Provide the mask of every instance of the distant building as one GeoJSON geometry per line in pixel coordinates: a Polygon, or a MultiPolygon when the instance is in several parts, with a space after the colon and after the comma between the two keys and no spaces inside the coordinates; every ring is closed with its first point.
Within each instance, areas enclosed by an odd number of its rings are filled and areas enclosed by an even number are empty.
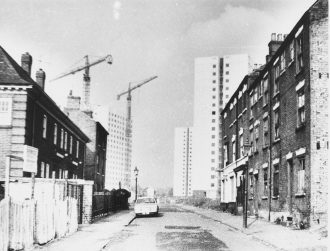
{"type": "MultiPolygon", "coordinates": [[[[5,159],[7,155],[23,157],[23,146],[27,145],[35,147],[39,149],[38,160],[38,165],[36,177],[62,179],[66,178],[73,179],[83,179],[83,174],[86,146],[89,139],[60,109],[50,97],[44,92],[45,78],[45,73],[41,69],[36,73],[36,82],[30,77],[32,58],[28,53],[22,55],[22,66],[19,66],[9,54],[0,46],[0,159],[0,182],[4,182],[5,166],[5,159]]],[[[31,174],[23,171],[23,160],[12,159],[10,167],[10,174],[11,180],[16,180],[22,177],[29,177],[31,174]]]]}
{"type": "Polygon", "coordinates": [[[109,190],[116,189],[120,187],[129,191],[131,190],[131,138],[126,136],[127,119],[125,116],[117,114],[110,110],[107,112],[108,130],[109,134],[108,138],[107,151],[107,160],[106,171],[105,188],[109,190]]]}
{"type": "Polygon", "coordinates": [[[224,161],[221,178],[223,184],[221,188],[223,194],[222,198],[224,202],[232,202],[236,200],[238,205],[242,204],[244,183],[248,182],[248,209],[251,214],[255,214],[273,221],[277,218],[296,223],[304,222],[310,225],[317,224],[327,225],[328,195],[329,139],[329,107],[328,103],[329,87],[328,42],[328,0],[318,0],[309,8],[287,36],[273,34],[269,45],[269,53],[266,64],[253,78],[246,76],[222,112],[223,121],[224,161]],[[251,145],[248,157],[244,151],[244,145],[251,145]],[[244,178],[248,171],[248,180],[244,178]],[[229,193],[225,189],[231,189],[229,193]]]}
{"type": "Polygon", "coordinates": [[[105,177],[106,159],[107,139],[108,133],[106,129],[98,122],[93,119],[91,110],[85,111],[81,111],[80,101],[80,97],[73,96],[71,91],[67,99],[67,104],[64,110],[71,120],[88,136],[91,141],[87,144],[86,151],[85,165],[84,172],[84,179],[94,181],[94,192],[99,192],[104,190],[105,186],[105,177]]]}
{"type": "Polygon", "coordinates": [[[191,196],[192,194],[191,182],[192,160],[192,151],[193,133],[193,129],[190,127],[181,127],[179,128],[175,128],[175,134],[174,157],[174,177],[173,196],[191,196]]]}
{"type": "Polygon", "coordinates": [[[205,195],[210,198],[219,198],[219,189],[218,172],[220,165],[221,156],[220,145],[221,126],[220,113],[222,109],[232,94],[239,84],[241,80],[249,71],[251,67],[248,55],[243,54],[241,55],[229,55],[222,57],[208,57],[195,59],[195,73],[194,96],[194,120],[193,124],[194,130],[192,182],[192,189],[199,192],[204,191],[205,195]]]}

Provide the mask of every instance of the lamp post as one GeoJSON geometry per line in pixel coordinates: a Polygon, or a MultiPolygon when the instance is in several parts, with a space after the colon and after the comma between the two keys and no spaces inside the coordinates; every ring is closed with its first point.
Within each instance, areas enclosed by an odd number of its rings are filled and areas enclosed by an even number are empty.
{"type": "Polygon", "coordinates": [[[137,181],[138,173],[139,171],[137,167],[136,166],[134,170],[135,178],[135,202],[137,199],[137,181]]]}
{"type": "Polygon", "coordinates": [[[244,197],[243,218],[243,227],[246,228],[247,228],[247,216],[248,198],[248,182],[249,162],[248,158],[250,150],[251,150],[251,145],[249,144],[245,145],[244,146],[245,157],[247,158],[246,162],[245,173],[244,193],[244,197]]]}

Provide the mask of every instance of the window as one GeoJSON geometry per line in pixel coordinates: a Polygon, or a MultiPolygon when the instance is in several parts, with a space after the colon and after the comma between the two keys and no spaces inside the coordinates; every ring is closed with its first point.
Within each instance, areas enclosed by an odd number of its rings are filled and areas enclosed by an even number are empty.
{"type": "Polygon", "coordinates": [[[300,194],[304,194],[305,192],[305,158],[299,158],[298,161],[298,173],[297,180],[298,178],[297,189],[297,193],[300,194]]]}
{"type": "Polygon", "coordinates": [[[267,196],[268,194],[268,168],[265,168],[263,171],[264,177],[263,175],[264,181],[264,196],[267,196]]]}
{"type": "Polygon", "coordinates": [[[244,141],[243,134],[241,134],[240,137],[240,157],[243,157],[244,155],[244,141]]]}
{"type": "Polygon", "coordinates": [[[216,74],[216,72],[213,72],[214,77],[216,74]]]}
{"type": "Polygon", "coordinates": [[[214,187],[214,183],[211,183],[211,187],[214,187]]]}
{"type": "Polygon", "coordinates": [[[77,139],[76,146],[76,157],[79,158],[79,142],[77,139]]]}
{"type": "Polygon", "coordinates": [[[210,128],[213,130],[211,131],[215,131],[215,127],[210,128]]]}
{"type": "Polygon", "coordinates": [[[216,68],[216,65],[213,65],[213,68],[216,68]]]}
{"type": "Polygon", "coordinates": [[[216,91],[216,88],[212,88],[212,91],[216,91]]]}
{"type": "Polygon", "coordinates": [[[267,147],[269,143],[268,136],[269,125],[268,116],[264,118],[263,123],[263,144],[264,148],[266,145],[267,147]]]}
{"type": "Polygon", "coordinates": [[[10,98],[0,98],[0,125],[11,125],[12,121],[12,99],[10,98]]]}
{"type": "Polygon", "coordinates": [[[229,83],[229,79],[226,79],[225,82],[228,83],[229,83]]]}
{"type": "Polygon", "coordinates": [[[40,177],[43,178],[44,178],[45,172],[45,164],[46,163],[42,162],[40,164],[40,177]]]}
{"type": "Polygon", "coordinates": [[[236,159],[236,143],[234,140],[232,143],[232,158],[234,162],[236,159]]]}
{"type": "Polygon", "coordinates": [[[60,145],[61,149],[63,149],[64,143],[64,130],[65,129],[61,128],[61,132],[60,145]]]}
{"type": "Polygon", "coordinates": [[[224,166],[225,164],[225,167],[228,162],[228,153],[229,155],[228,148],[228,143],[225,143],[224,148],[224,166]]]}
{"type": "Polygon", "coordinates": [[[290,60],[289,58],[290,62],[294,60],[294,42],[292,41],[289,46],[290,55],[289,53],[290,58],[290,60]]]}
{"type": "Polygon", "coordinates": [[[258,99],[258,88],[257,86],[254,90],[253,104],[257,103],[258,99]]]}
{"type": "Polygon", "coordinates": [[[301,34],[297,37],[296,42],[296,59],[297,57],[296,66],[297,73],[298,73],[302,70],[303,66],[303,47],[302,34],[301,34]]]}
{"type": "Polygon", "coordinates": [[[212,96],[213,99],[216,99],[216,96],[212,96]]]}
{"type": "Polygon", "coordinates": [[[67,132],[65,130],[64,137],[64,150],[67,150],[68,136],[67,132]]]}
{"type": "Polygon", "coordinates": [[[45,138],[46,138],[47,134],[47,116],[45,115],[43,115],[43,119],[42,132],[42,137],[45,138]]]}
{"type": "Polygon", "coordinates": [[[254,127],[255,134],[254,132],[255,136],[255,146],[254,151],[257,152],[258,145],[259,135],[259,126],[258,125],[254,127]]]}
{"type": "Polygon", "coordinates": [[[274,111],[274,135],[275,139],[279,138],[279,128],[280,124],[279,117],[279,111],[278,109],[274,111]]]}
{"type": "Polygon", "coordinates": [[[275,165],[274,168],[273,183],[273,196],[278,196],[279,194],[279,165],[275,165]]]}
{"type": "Polygon", "coordinates": [[[278,63],[275,67],[274,72],[274,77],[276,81],[280,75],[280,67],[278,63]]]}
{"type": "Polygon", "coordinates": [[[285,50],[282,55],[280,57],[280,71],[283,72],[281,71],[285,70],[286,63],[285,58],[285,50]]]}
{"type": "Polygon", "coordinates": [[[224,66],[229,67],[229,63],[228,63],[224,66]]]}
{"type": "Polygon", "coordinates": [[[254,142],[253,128],[251,129],[250,130],[250,144],[252,152],[254,152],[255,147],[254,142]]]}
{"type": "Polygon", "coordinates": [[[211,179],[215,179],[215,175],[211,175],[211,179]]]}
{"type": "Polygon", "coordinates": [[[70,135],[69,149],[69,153],[72,154],[73,146],[73,137],[70,135]]]}
{"type": "Polygon", "coordinates": [[[54,134],[53,142],[56,146],[57,142],[57,123],[54,123],[54,130],[53,134],[54,134]]]}
{"type": "Polygon", "coordinates": [[[224,74],[229,75],[229,71],[225,71],[227,72],[224,74]]]}
{"type": "Polygon", "coordinates": [[[298,108],[297,106],[298,112],[298,126],[300,126],[305,123],[305,94],[303,90],[301,90],[297,93],[298,99],[298,108]]]}
{"type": "Polygon", "coordinates": [[[215,115],[217,113],[214,111],[212,111],[212,115],[215,115]]]}
{"type": "Polygon", "coordinates": [[[263,105],[264,105],[268,104],[269,100],[269,96],[268,83],[268,78],[264,78],[266,79],[263,79],[263,85],[262,83],[263,93],[263,105]]]}

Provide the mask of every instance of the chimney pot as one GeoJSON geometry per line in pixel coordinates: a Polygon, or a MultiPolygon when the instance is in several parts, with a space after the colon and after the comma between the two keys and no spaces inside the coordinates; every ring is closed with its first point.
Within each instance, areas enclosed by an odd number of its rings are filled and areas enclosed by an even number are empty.
{"type": "Polygon", "coordinates": [[[282,38],[282,34],[279,33],[277,36],[277,41],[283,41],[282,38]]]}
{"type": "Polygon", "coordinates": [[[272,33],[271,36],[271,41],[276,41],[276,33],[272,33]]]}
{"type": "Polygon", "coordinates": [[[29,76],[31,76],[32,59],[32,56],[27,52],[24,54],[22,54],[21,59],[21,67],[26,71],[29,76]]]}
{"type": "Polygon", "coordinates": [[[45,72],[41,69],[39,69],[36,73],[36,83],[44,90],[46,76],[45,72]]]}

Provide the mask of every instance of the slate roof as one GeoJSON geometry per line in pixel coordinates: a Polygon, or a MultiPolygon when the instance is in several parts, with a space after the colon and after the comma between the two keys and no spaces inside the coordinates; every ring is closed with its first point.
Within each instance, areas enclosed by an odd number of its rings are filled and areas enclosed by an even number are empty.
{"type": "Polygon", "coordinates": [[[20,84],[24,85],[29,84],[35,84],[35,81],[25,72],[7,52],[0,46],[0,84],[20,84]]]}

